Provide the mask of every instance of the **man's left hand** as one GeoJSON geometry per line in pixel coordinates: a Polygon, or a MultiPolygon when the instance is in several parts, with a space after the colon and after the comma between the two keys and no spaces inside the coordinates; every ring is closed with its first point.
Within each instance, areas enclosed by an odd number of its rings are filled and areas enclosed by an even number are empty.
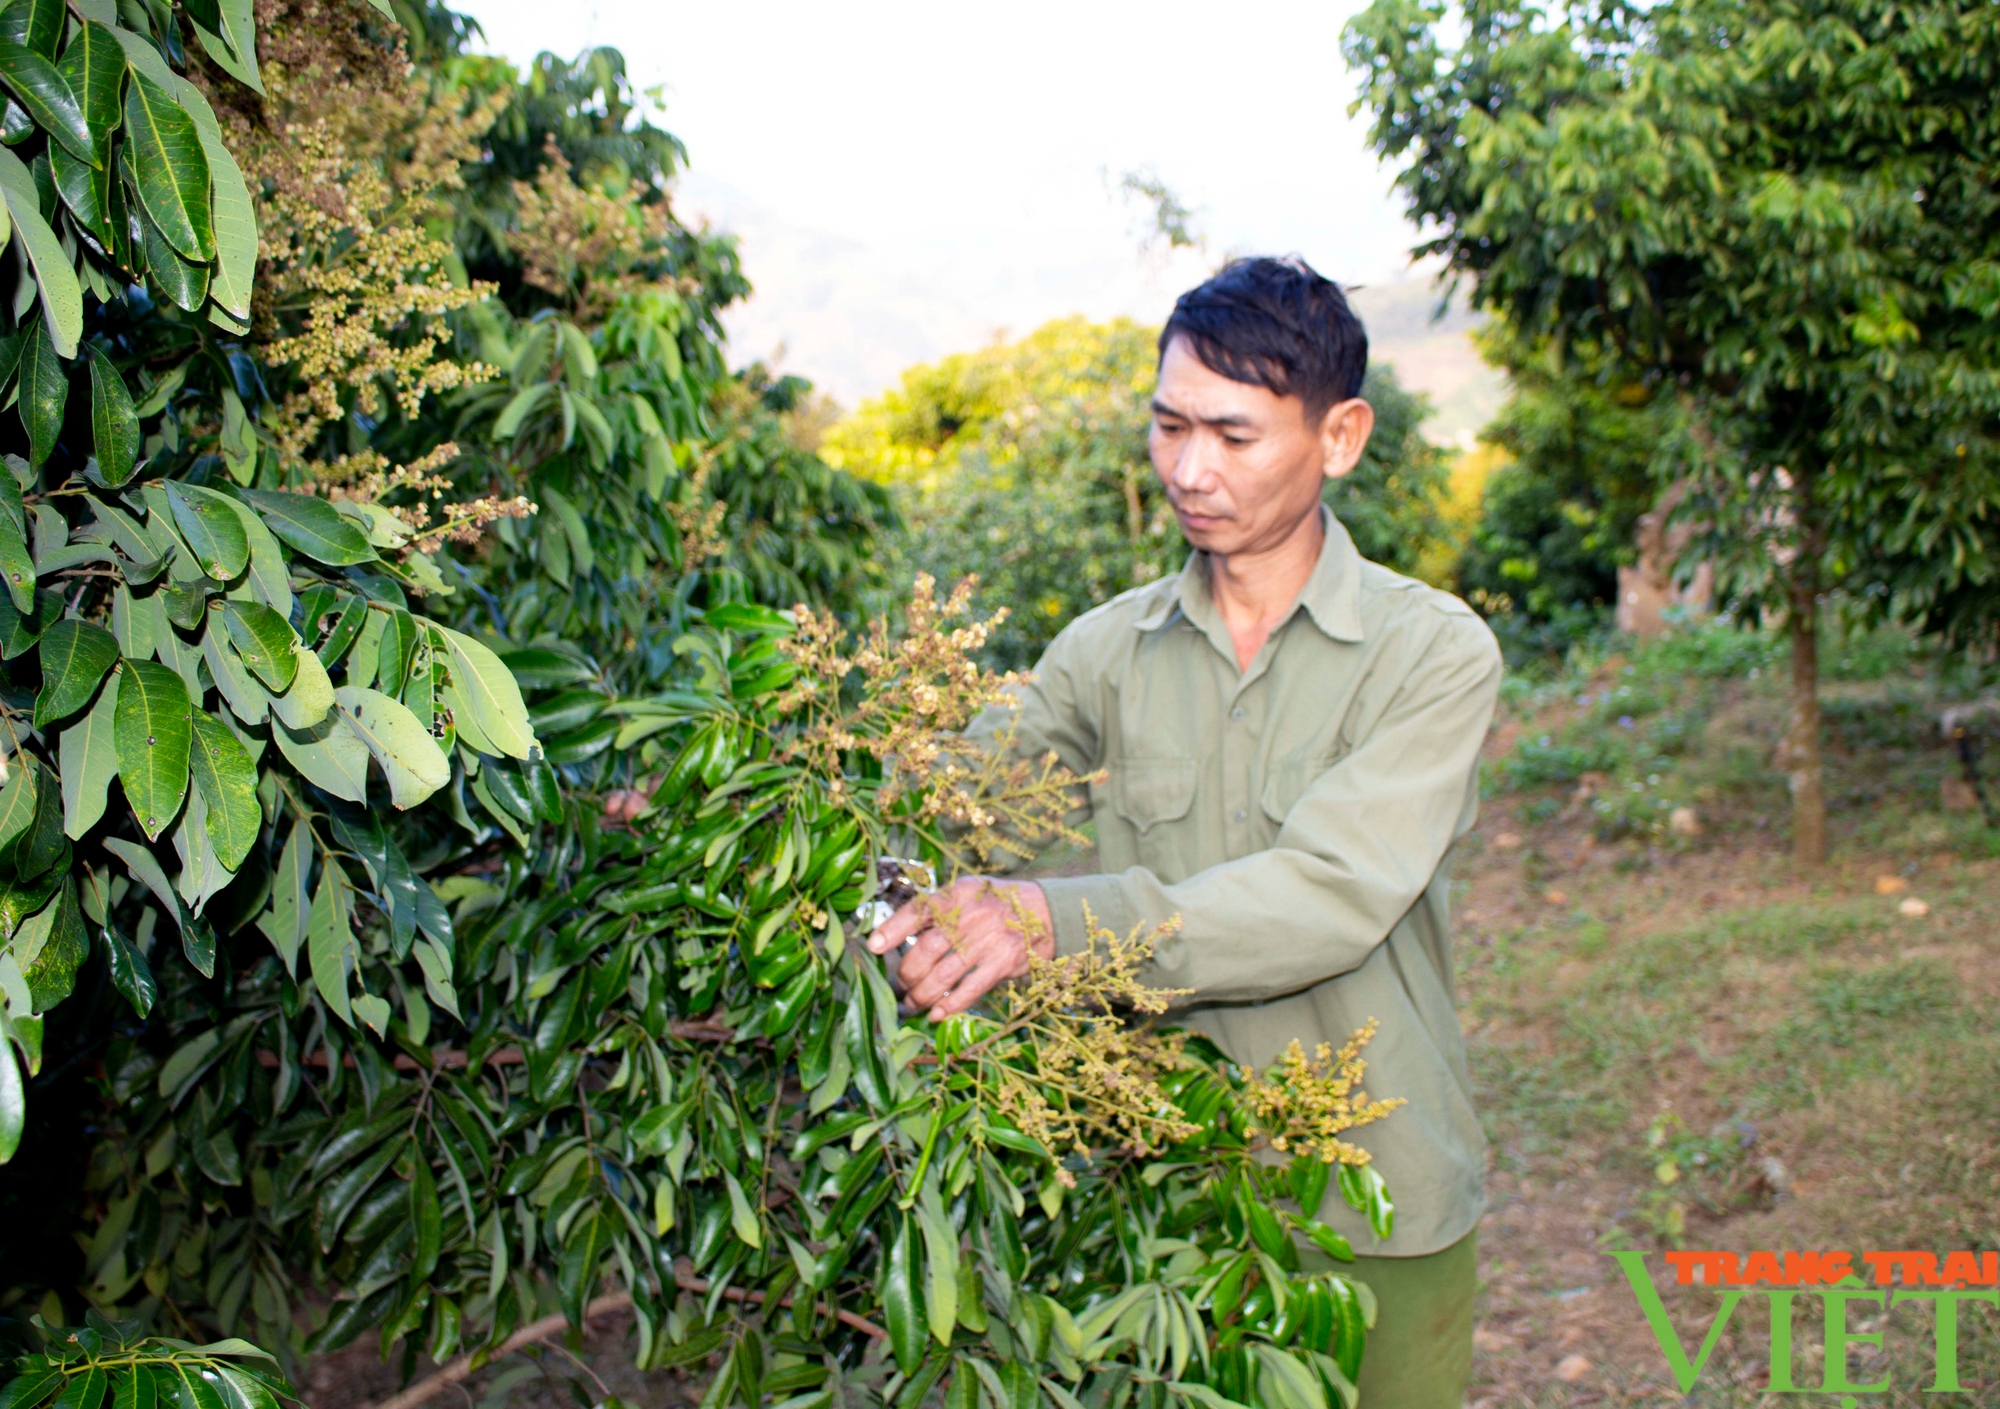
{"type": "Polygon", "coordinates": [[[932,1022],[968,1010],[997,984],[1027,975],[1031,951],[1048,960],[1055,956],[1050,909],[1039,885],[969,876],[934,895],[921,896],[905,905],[871,934],[868,944],[872,953],[882,956],[914,937],[915,942],[902,958],[898,977],[911,1010],[928,1007],[932,1022]]]}

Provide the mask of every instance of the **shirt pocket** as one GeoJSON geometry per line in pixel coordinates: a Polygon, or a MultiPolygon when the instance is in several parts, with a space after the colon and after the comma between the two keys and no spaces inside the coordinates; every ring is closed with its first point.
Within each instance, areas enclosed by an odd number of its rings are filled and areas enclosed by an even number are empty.
{"type": "Polygon", "coordinates": [[[1185,818],[1191,808],[1196,787],[1197,763],[1192,757],[1167,756],[1126,756],[1117,766],[1115,811],[1142,836],[1156,826],[1185,818]]]}
{"type": "Polygon", "coordinates": [[[1334,748],[1274,761],[1267,772],[1260,797],[1260,804],[1268,819],[1281,827],[1300,798],[1320,776],[1334,766],[1347,751],[1343,748],[1334,748]]]}

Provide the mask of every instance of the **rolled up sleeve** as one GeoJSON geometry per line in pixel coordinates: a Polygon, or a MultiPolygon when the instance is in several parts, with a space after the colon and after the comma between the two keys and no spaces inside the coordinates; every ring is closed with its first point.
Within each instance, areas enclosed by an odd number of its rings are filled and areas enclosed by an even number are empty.
{"type": "Polygon", "coordinates": [[[1495,707],[1503,664],[1490,632],[1470,613],[1448,615],[1361,740],[1310,783],[1286,815],[1273,846],[1168,884],[1142,865],[1111,874],[1042,880],[1055,924],[1058,953],[1075,953],[1088,945],[1085,907],[1100,926],[1119,934],[1179,918],[1179,930],[1159,943],[1146,980],[1153,986],[1190,991],[1182,1003],[1257,1002],[1296,992],[1359,967],[1424,892],[1476,805],[1477,758],[1495,707]]]}

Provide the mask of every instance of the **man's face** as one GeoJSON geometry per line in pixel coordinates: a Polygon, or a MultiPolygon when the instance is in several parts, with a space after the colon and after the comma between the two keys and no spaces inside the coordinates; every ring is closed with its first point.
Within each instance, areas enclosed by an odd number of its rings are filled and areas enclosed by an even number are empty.
{"type": "Polygon", "coordinates": [[[1358,399],[1338,403],[1315,421],[1308,421],[1302,399],[1224,377],[1203,364],[1183,337],[1171,341],[1161,363],[1149,441],[1152,461],[1189,544],[1221,556],[1272,549],[1297,530],[1302,518],[1316,512],[1322,480],[1347,473],[1357,463],[1372,426],[1372,408],[1358,399]]]}

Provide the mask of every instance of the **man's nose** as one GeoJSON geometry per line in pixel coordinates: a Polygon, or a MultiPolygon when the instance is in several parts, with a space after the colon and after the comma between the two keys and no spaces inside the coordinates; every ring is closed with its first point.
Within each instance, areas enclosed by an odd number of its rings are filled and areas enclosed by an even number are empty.
{"type": "Polygon", "coordinates": [[[1197,432],[1187,436],[1178,455],[1171,466],[1168,478],[1169,487],[1185,492],[1200,493],[1214,486],[1219,458],[1212,437],[1197,432]]]}

